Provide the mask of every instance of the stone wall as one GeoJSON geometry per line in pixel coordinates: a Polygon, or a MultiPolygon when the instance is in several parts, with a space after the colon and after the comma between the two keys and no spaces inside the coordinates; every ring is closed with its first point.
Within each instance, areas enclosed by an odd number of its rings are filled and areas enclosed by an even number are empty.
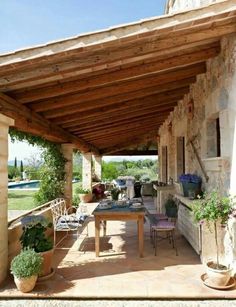
{"type": "MultiPolygon", "coordinates": [[[[235,133],[236,111],[236,35],[232,35],[222,39],[221,44],[222,49],[220,54],[215,58],[207,61],[207,73],[197,76],[197,82],[191,86],[190,91],[169,116],[159,130],[160,139],[159,144],[160,176],[161,178],[162,161],[161,150],[162,146],[167,146],[168,154],[168,177],[172,177],[176,181],[178,180],[177,171],[177,137],[184,137],[185,143],[185,173],[195,173],[202,177],[203,181],[203,189],[207,191],[217,190],[225,194],[230,193],[236,195],[236,137],[235,133]],[[191,139],[201,159],[209,180],[206,179],[190,143],[191,139]],[[217,156],[216,131],[215,123],[219,117],[220,145],[218,149],[221,155],[217,156]]],[[[208,243],[213,241],[208,238],[207,232],[204,232],[203,249],[203,258],[208,257],[214,252],[214,248],[208,243]]]]}

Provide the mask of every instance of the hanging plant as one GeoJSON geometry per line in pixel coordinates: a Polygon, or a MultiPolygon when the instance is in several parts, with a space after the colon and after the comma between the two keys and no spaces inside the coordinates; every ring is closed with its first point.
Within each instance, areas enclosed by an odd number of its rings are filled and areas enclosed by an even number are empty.
{"type": "Polygon", "coordinates": [[[10,128],[9,132],[12,142],[19,141],[27,141],[30,145],[35,146],[39,146],[42,150],[41,154],[44,161],[43,165],[40,172],[40,187],[39,191],[35,195],[35,199],[38,204],[42,204],[54,199],[58,197],[62,197],[64,194],[65,172],[65,166],[66,160],[63,155],[61,151],[61,145],[50,142],[39,136],[35,136],[30,134],[19,131],[13,128],[10,128]]]}

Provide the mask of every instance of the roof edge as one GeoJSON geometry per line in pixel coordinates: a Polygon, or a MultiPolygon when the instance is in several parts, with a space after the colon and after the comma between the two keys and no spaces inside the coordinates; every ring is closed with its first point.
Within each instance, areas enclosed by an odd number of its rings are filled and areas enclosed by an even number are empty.
{"type": "Polygon", "coordinates": [[[229,11],[234,7],[236,8],[235,0],[223,0],[216,3],[213,3],[207,6],[195,8],[191,10],[185,10],[180,12],[176,12],[172,14],[158,16],[139,20],[140,21],[109,27],[109,28],[91,32],[84,33],[77,36],[55,41],[52,41],[47,43],[21,49],[6,53],[0,54],[0,66],[2,66],[26,61],[44,56],[49,56],[53,54],[57,54],[64,53],[71,50],[87,47],[89,46],[102,44],[123,38],[136,35],[150,31],[166,28],[177,25],[182,22],[191,21],[197,19],[201,13],[201,17],[207,17],[214,16],[217,11],[221,13],[229,11]]]}

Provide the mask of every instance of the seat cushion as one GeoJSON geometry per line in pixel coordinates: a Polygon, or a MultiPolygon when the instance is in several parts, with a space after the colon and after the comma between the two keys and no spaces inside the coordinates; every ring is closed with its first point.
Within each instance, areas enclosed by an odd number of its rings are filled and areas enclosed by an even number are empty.
{"type": "Polygon", "coordinates": [[[157,230],[159,229],[164,230],[171,230],[175,229],[175,226],[173,222],[168,221],[164,220],[161,220],[157,222],[156,225],[151,226],[154,227],[152,228],[157,230]]]}

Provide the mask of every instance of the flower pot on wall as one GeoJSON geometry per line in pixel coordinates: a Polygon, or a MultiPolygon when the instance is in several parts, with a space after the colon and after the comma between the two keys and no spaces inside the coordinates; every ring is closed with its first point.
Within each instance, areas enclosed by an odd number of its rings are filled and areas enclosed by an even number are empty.
{"type": "Polygon", "coordinates": [[[87,203],[92,201],[93,196],[92,193],[89,193],[85,194],[79,194],[80,201],[83,203],[87,203]]]}
{"type": "Polygon", "coordinates": [[[199,194],[201,193],[201,183],[186,182],[182,182],[183,192],[185,197],[189,197],[190,192],[193,192],[195,195],[195,197],[199,194]]]}

